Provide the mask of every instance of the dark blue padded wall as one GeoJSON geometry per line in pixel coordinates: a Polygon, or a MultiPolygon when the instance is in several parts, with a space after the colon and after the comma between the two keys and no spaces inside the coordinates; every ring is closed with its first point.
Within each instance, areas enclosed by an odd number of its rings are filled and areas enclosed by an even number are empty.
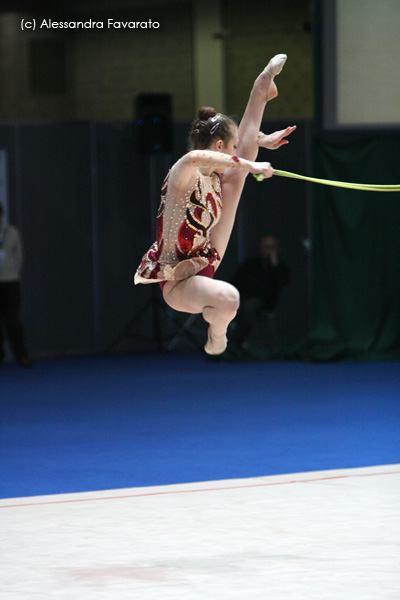
{"type": "MultiPolygon", "coordinates": [[[[288,285],[282,292],[276,318],[281,342],[292,342],[306,335],[308,324],[308,299],[310,284],[310,255],[306,253],[303,242],[309,234],[308,194],[310,189],[306,183],[282,177],[275,177],[260,183],[250,175],[246,181],[239,207],[235,226],[226,256],[218,272],[218,278],[230,280],[239,262],[257,253],[259,240],[268,233],[274,234],[281,240],[282,258],[290,268],[290,280],[288,285]]],[[[276,151],[260,150],[258,160],[271,162],[272,166],[278,169],[303,174],[310,174],[309,151],[311,132],[311,122],[304,121],[297,123],[297,130],[291,134],[289,144],[276,151]]],[[[262,130],[268,133],[285,128],[289,123],[276,121],[262,123],[262,130]]]]}
{"type": "MultiPolygon", "coordinates": [[[[310,255],[306,253],[303,242],[311,232],[308,196],[310,184],[278,176],[259,184],[251,175],[247,180],[242,202],[244,253],[249,256],[256,252],[259,239],[267,233],[274,233],[281,241],[282,257],[290,268],[290,280],[288,286],[282,292],[276,317],[281,339],[288,342],[298,339],[306,334],[308,318],[308,297],[310,285],[310,255]]],[[[311,133],[311,122],[297,122],[297,130],[289,136],[290,143],[275,151],[260,150],[259,160],[267,160],[277,169],[302,174],[311,174],[309,150],[311,133]]],[[[282,122],[264,123],[262,126],[264,131],[269,133],[283,128],[292,123],[282,122]]]]}
{"type": "MultiPolygon", "coordinates": [[[[107,348],[148,300],[147,294],[139,295],[133,285],[133,274],[140,257],[140,250],[149,244],[149,188],[147,168],[147,161],[134,153],[132,125],[124,123],[97,123],[95,128],[96,198],[97,240],[98,260],[96,264],[97,272],[98,317],[99,327],[98,345],[102,348],[107,348]]],[[[124,349],[125,345],[118,344],[118,349],[124,349]]],[[[134,340],[128,340],[128,348],[134,340]]]]}
{"type": "MultiPolygon", "coordinates": [[[[174,123],[174,152],[151,157],[135,152],[132,122],[79,122],[0,125],[0,148],[8,150],[10,220],[20,227],[25,247],[25,264],[23,274],[23,316],[29,348],[33,356],[40,356],[99,351],[111,348],[116,351],[152,349],[155,345],[144,337],[153,336],[153,304],[162,300],[159,287],[133,285],[133,274],[143,254],[153,241],[155,231],[154,222],[159,199],[159,189],[167,170],[186,149],[188,122],[174,123]]],[[[244,191],[236,225],[223,263],[218,273],[218,278],[230,280],[239,261],[254,253],[259,239],[264,233],[272,231],[281,238],[285,256],[292,270],[292,279],[282,298],[282,339],[305,333],[307,309],[307,266],[301,241],[306,234],[306,186],[280,177],[261,184],[249,177],[244,191]]],[[[308,123],[300,123],[288,146],[276,152],[261,152],[260,158],[271,161],[277,168],[305,173],[308,123]]],[[[176,325],[160,310],[160,325],[163,333],[171,333],[176,325]]],[[[264,130],[269,132],[287,125],[281,123],[263,123],[264,130]]]]}
{"type": "Polygon", "coordinates": [[[89,124],[25,124],[14,127],[14,140],[3,138],[3,126],[0,131],[0,145],[7,148],[10,167],[10,194],[11,214],[22,233],[24,252],[23,289],[23,318],[26,328],[28,345],[33,354],[61,353],[93,347],[92,274],[93,257],[92,252],[91,185],[89,131],[89,124]]]}

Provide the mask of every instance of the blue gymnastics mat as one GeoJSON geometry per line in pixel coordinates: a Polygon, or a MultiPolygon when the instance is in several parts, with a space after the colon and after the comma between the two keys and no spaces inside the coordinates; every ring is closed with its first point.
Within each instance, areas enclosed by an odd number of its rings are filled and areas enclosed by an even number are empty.
{"type": "Polygon", "coordinates": [[[37,361],[31,370],[22,370],[10,362],[0,370],[1,468],[0,494],[3,498],[250,477],[319,470],[351,468],[400,462],[400,363],[396,361],[365,363],[315,363],[284,361],[227,363],[210,361],[201,353],[168,353],[142,355],[68,358],[37,361]]]}

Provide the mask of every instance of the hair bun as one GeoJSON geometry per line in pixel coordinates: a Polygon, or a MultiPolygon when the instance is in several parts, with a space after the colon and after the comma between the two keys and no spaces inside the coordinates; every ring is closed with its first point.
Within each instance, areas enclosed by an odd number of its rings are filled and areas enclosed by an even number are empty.
{"type": "Polygon", "coordinates": [[[205,121],[214,116],[217,114],[216,110],[213,108],[208,106],[204,106],[199,109],[198,114],[198,118],[205,121]]]}
{"type": "Polygon", "coordinates": [[[220,138],[226,145],[237,130],[237,125],[232,119],[225,115],[216,112],[214,108],[208,106],[204,106],[199,109],[197,118],[191,123],[191,130],[189,135],[188,146],[190,150],[202,150],[209,149],[212,143],[220,138]]]}

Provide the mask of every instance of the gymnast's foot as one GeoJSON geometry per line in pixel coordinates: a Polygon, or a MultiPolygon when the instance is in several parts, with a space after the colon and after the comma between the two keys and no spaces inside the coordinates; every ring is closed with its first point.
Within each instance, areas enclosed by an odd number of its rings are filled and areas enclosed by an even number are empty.
{"type": "Polygon", "coordinates": [[[266,71],[272,76],[270,77],[274,77],[279,74],[282,70],[285,63],[287,59],[287,55],[285,54],[278,54],[271,59],[268,64],[264,71],[266,71]]]}
{"type": "Polygon", "coordinates": [[[214,355],[222,354],[225,350],[227,346],[227,338],[225,333],[219,336],[211,333],[211,326],[209,326],[208,331],[208,339],[204,349],[207,354],[214,355]]]}
{"type": "Polygon", "coordinates": [[[274,98],[278,95],[278,91],[274,81],[274,77],[279,74],[282,70],[287,58],[287,54],[278,54],[271,59],[263,71],[256,80],[254,88],[266,95],[267,101],[268,101],[274,98]]]}

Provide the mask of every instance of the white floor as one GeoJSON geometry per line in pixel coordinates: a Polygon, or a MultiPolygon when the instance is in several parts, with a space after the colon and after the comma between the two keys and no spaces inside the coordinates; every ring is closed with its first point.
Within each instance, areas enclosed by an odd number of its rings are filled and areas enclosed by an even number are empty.
{"type": "Polygon", "coordinates": [[[101,599],[136,600],[218,600],[222,599],[261,600],[381,600],[400,600],[400,464],[375,467],[158,487],[104,491],[89,493],[8,499],[0,501],[0,570],[0,599],[5,600],[101,599]]]}

